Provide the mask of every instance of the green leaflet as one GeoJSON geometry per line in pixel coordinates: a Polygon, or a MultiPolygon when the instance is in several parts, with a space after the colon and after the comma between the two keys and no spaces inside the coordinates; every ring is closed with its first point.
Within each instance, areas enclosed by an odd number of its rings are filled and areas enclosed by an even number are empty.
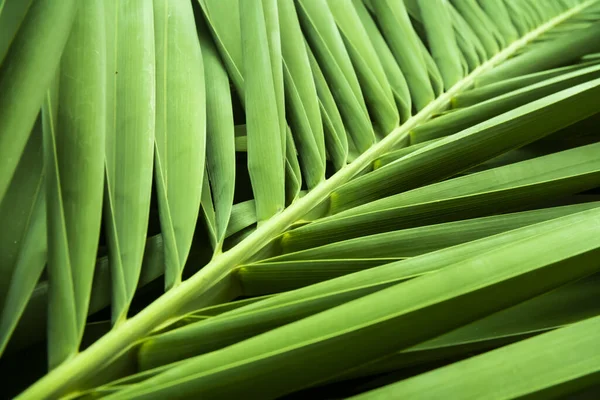
{"type": "Polygon", "coordinates": [[[298,154],[291,131],[287,125],[286,127],[285,170],[285,206],[289,205],[298,198],[301,189],[302,181],[302,176],[297,154],[298,154]]]}
{"type": "Polygon", "coordinates": [[[467,91],[454,96],[452,100],[453,108],[468,107],[504,94],[510,92],[547,80],[569,74],[571,72],[577,71],[597,64],[597,61],[590,61],[584,63],[572,65],[564,67],[546,70],[504,80],[467,91]]]}
{"type": "Polygon", "coordinates": [[[483,10],[495,25],[506,41],[507,45],[518,39],[519,34],[513,25],[508,11],[504,1],[488,0],[480,0],[479,3],[483,10]]]}
{"type": "Polygon", "coordinates": [[[246,296],[260,296],[297,289],[341,276],[401,260],[401,257],[395,257],[383,258],[374,257],[362,259],[334,259],[277,261],[246,265],[239,267],[236,272],[240,282],[242,294],[246,296]]]}
{"type": "Polygon", "coordinates": [[[458,43],[466,56],[473,57],[471,61],[473,67],[477,66],[485,62],[488,58],[484,47],[479,37],[475,33],[471,27],[463,17],[452,4],[449,8],[458,41],[458,43]]]}
{"type": "Polygon", "coordinates": [[[497,41],[502,38],[493,23],[481,9],[476,0],[453,0],[453,4],[464,18],[481,42],[486,52],[487,58],[492,58],[495,54],[499,52],[500,48],[504,47],[505,43],[497,41]]]}
{"type": "MultiPolygon", "coordinates": [[[[352,239],[311,248],[302,251],[290,252],[293,248],[286,247],[294,244],[292,232],[282,240],[282,255],[264,260],[264,262],[272,262],[296,260],[365,258],[365,253],[374,258],[395,257],[399,258],[412,257],[480,238],[535,223],[591,208],[597,207],[600,203],[592,202],[583,204],[505,214],[418,227],[359,237],[352,239]]],[[[430,200],[441,200],[439,195],[430,200]]]]}
{"type": "Polygon", "coordinates": [[[198,0],[206,18],[207,24],[212,34],[214,42],[220,54],[232,82],[240,94],[241,100],[244,101],[244,80],[242,75],[243,57],[241,36],[240,15],[239,0],[198,0]]]}
{"type": "Polygon", "coordinates": [[[438,67],[444,81],[444,86],[447,90],[451,87],[463,77],[463,70],[460,64],[459,49],[454,35],[454,31],[450,17],[447,0],[436,0],[433,2],[425,0],[420,0],[418,3],[421,14],[434,61],[438,67]]]}
{"type": "Polygon", "coordinates": [[[327,154],[337,171],[347,164],[348,150],[348,137],[337,105],[325,78],[311,50],[307,45],[307,50],[319,101],[324,132],[327,154]]]}
{"type": "Polygon", "coordinates": [[[157,398],[168,396],[174,389],[181,395],[237,396],[243,393],[248,396],[276,397],[317,383],[366,362],[388,354],[389,350],[404,348],[497,311],[591,274],[600,268],[597,262],[599,248],[600,212],[596,209],[565,218],[568,222],[558,229],[548,229],[539,235],[498,248],[418,278],[397,285],[238,343],[218,351],[192,358],[154,377],[124,390],[118,396],[157,398]],[[361,343],[361,352],[348,352],[348,345],[361,343]],[[327,359],[322,358],[324,346],[327,346],[327,359]],[[458,307],[462,309],[462,313],[450,313],[458,307]],[[506,296],[494,295],[501,289],[506,296]],[[229,384],[235,378],[236,385],[229,384]]]}
{"type": "Polygon", "coordinates": [[[103,2],[94,0],[80,6],[62,57],[56,86],[50,89],[44,109],[44,157],[46,161],[47,185],[49,310],[48,337],[49,364],[51,369],[77,353],[88,313],[89,300],[94,270],[102,210],[102,197],[104,181],[104,147],[107,118],[106,109],[106,46],[103,2]]]}
{"type": "Polygon", "coordinates": [[[261,49],[265,55],[248,47],[248,35],[241,35],[240,5],[244,3],[237,0],[230,0],[226,3],[212,0],[199,0],[217,47],[232,80],[240,96],[241,101],[245,104],[248,96],[248,82],[244,82],[243,72],[246,67],[244,52],[251,56],[257,64],[270,69],[261,76],[251,74],[253,82],[252,97],[256,96],[259,101],[250,105],[252,112],[246,111],[247,125],[249,125],[248,115],[252,113],[253,134],[252,145],[247,144],[249,156],[249,167],[254,192],[259,191],[262,199],[257,213],[260,221],[265,220],[273,215],[296,198],[301,186],[301,175],[293,140],[289,131],[285,125],[283,70],[281,63],[282,56],[278,10],[277,2],[270,0],[264,0],[262,16],[241,15],[255,20],[258,24],[251,23],[245,25],[254,29],[253,33],[259,36],[250,40],[251,45],[261,49]],[[268,167],[276,164],[278,157],[263,158],[261,149],[265,151],[272,147],[281,155],[282,169],[268,167]],[[277,145],[270,139],[278,140],[274,135],[275,124],[279,130],[281,150],[277,150],[277,145]],[[258,118],[263,110],[266,114],[265,120],[271,127],[264,133],[262,127],[263,118],[258,118]],[[274,92],[264,91],[264,86],[270,79],[274,92]],[[263,45],[269,39],[268,52],[264,52],[263,45]],[[269,176],[268,180],[260,179],[259,176],[269,176]],[[261,174],[262,170],[269,172],[265,175],[261,174]],[[268,105],[273,100],[277,105],[268,105]],[[270,99],[265,103],[263,96],[270,99]]]}
{"type": "MultiPolygon", "coordinates": [[[[46,91],[54,76],[59,63],[61,54],[67,40],[76,12],[76,0],[69,0],[57,2],[51,0],[35,0],[29,9],[0,67],[0,202],[3,198],[9,185],[36,119],[46,91]],[[44,68],[38,67],[44,64],[44,68]]],[[[9,36],[4,36],[4,24],[3,27],[3,40],[9,36]]]]}
{"type": "Polygon", "coordinates": [[[562,35],[555,40],[540,44],[521,55],[509,60],[496,68],[482,75],[477,79],[476,84],[481,86],[518,76],[564,65],[575,60],[585,54],[600,50],[600,25],[595,24],[586,29],[575,29],[570,33],[566,35],[562,35]]]}
{"type": "MultiPolygon", "coordinates": [[[[7,350],[17,351],[33,344],[41,342],[45,339],[45,334],[47,311],[48,281],[37,282],[37,278],[33,272],[29,272],[28,268],[22,272],[27,275],[30,282],[24,281],[14,282],[24,286],[32,283],[35,287],[32,293],[22,312],[22,316],[15,328],[15,332],[7,350]]],[[[94,277],[88,310],[88,314],[92,314],[110,306],[112,293],[109,261],[107,255],[97,259],[94,271],[94,277]]],[[[148,238],[146,243],[143,262],[138,285],[138,289],[159,278],[164,274],[164,246],[161,234],[148,238]]],[[[46,260],[45,227],[37,228],[31,233],[44,230],[39,233],[43,240],[37,239],[35,246],[36,250],[19,262],[24,266],[33,269],[36,265],[41,270],[46,260]]],[[[46,219],[44,218],[40,221],[45,224],[46,219]]],[[[20,296],[26,292],[19,292],[20,296]]],[[[28,300],[24,298],[19,301],[28,300]]]]}
{"type": "Polygon", "coordinates": [[[465,356],[485,350],[490,350],[586,319],[600,315],[599,305],[592,300],[597,295],[600,288],[598,274],[561,287],[545,294],[490,315],[435,338],[406,349],[359,369],[344,377],[345,379],[391,371],[436,360],[459,356],[465,356]]]}
{"type": "MultiPolygon", "coordinates": [[[[532,143],[500,155],[459,174],[467,174],[501,166],[552,153],[584,145],[595,143],[594,125],[600,120],[600,112],[589,117],[573,124],[532,143]]],[[[428,141],[419,143],[386,153],[374,162],[374,169],[380,168],[397,160],[412,152],[426,147],[441,139],[435,139],[428,141]]]]}
{"type": "Polygon", "coordinates": [[[13,228],[0,230],[0,273],[5,279],[0,280],[0,309],[4,304],[5,298],[14,268],[19,254],[23,239],[28,229],[27,225],[34,207],[36,193],[42,193],[41,197],[45,199],[43,177],[42,120],[38,118],[29,137],[28,141],[18,165],[5,197],[0,202],[0,219],[13,228]]]}
{"type": "Polygon", "coordinates": [[[591,208],[597,207],[598,203],[592,203],[493,216],[420,227],[366,236],[325,245],[264,260],[255,264],[243,265],[237,269],[243,292],[247,295],[259,295],[294,289],[364,269],[370,268],[404,258],[416,256],[519,227],[591,208]]]}
{"type": "Polygon", "coordinates": [[[297,9],[300,22],[305,32],[305,36],[324,75],[330,83],[330,88],[346,127],[359,153],[363,152],[371,146],[375,139],[369,116],[358,80],[342,38],[339,32],[329,6],[318,0],[299,0],[297,9]]]}
{"type": "MultiPolygon", "coordinates": [[[[41,275],[47,259],[46,219],[45,200],[42,193],[38,192],[28,221],[27,230],[24,234],[18,256],[14,265],[14,271],[7,290],[5,300],[0,319],[0,356],[6,348],[23,314],[35,288],[36,283],[41,275]]],[[[36,314],[36,318],[41,318],[40,314],[36,314]]],[[[43,330],[40,334],[44,334],[43,330]]]]}
{"type": "Polygon", "coordinates": [[[366,32],[380,61],[394,96],[395,101],[400,115],[400,119],[402,122],[410,118],[412,112],[411,107],[411,98],[408,86],[406,80],[391,51],[373,19],[362,0],[352,0],[357,13],[366,32]]]}
{"type": "Polygon", "coordinates": [[[480,122],[488,120],[493,117],[538,99],[585,82],[600,78],[600,66],[596,65],[581,69],[521,88],[465,109],[460,109],[427,122],[413,129],[410,134],[412,143],[418,143],[450,135],[461,131],[480,122]]]}
{"type": "Polygon", "coordinates": [[[202,56],[196,32],[191,3],[174,0],[157,0],[153,2],[156,67],[156,110],[155,169],[161,226],[165,247],[165,288],[169,289],[181,282],[181,274],[189,253],[199,210],[204,172],[206,139],[206,100],[202,56]]]}
{"type": "Polygon", "coordinates": [[[215,204],[217,238],[218,248],[222,246],[230,220],[232,209],[235,184],[235,146],[233,114],[229,84],[229,79],[206,26],[199,20],[197,24],[204,67],[204,77],[206,93],[206,166],[215,204]]]}
{"type": "Polygon", "coordinates": [[[288,117],[294,139],[302,166],[303,175],[309,188],[313,188],[325,178],[325,142],[318,97],[308,56],[295,7],[293,2],[284,1],[278,3],[278,9],[280,21],[281,41],[283,60],[283,69],[288,117]]]}
{"type": "Polygon", "coordinates": [[[391,0],[380,0],[371,3],[376,13],[376,17],[383,34],[403,73],[411,93],[412,101],[418,111],[434,100],[434,93],[428,76],[425,60],[421,52],[420,40],[411,25],[404,3],[391,0]]]}
{"type": "Polygon", "coordinates": [[[381,137],[390,133],[399,124],[399,116],[391,88],[382,65],[379,61],[377,53],[362,23],[358,13],[353,4],[352,0],[329,0],[328,5],[339,29],[356,72],[372,120],[376,131],[381,137]]]}
{"type": "Polygon", "coordinates": [[[524,13],[519,10],[516,5],[514,0],[504,0],[504,4],[505,4],[513,25],[517,31],[518,35],[521,36],[525,35],[533,26],[529,26],[528,20],[525,17],[524,13]]]}
{"type": "Polygon", "coordinates": [[[397,149],[384,154],[373,163],[373,169],[375,170],[391,163],[402,158],[407,155],[415,151],[426,147],[441,139],[433,139],[433,140],[421,142],[397,149]]]}
{"type": "Polygon", "coordinates": [[[2,64],[11,44],[19,29],[33,0],[1,0],[0,5],[0,65],[2,64]]]}
{"type": "Polygon", "coordinates": [[[333,214],[382,197],[410,189],[426,183],[443,179],[511,149],[524,145],[595,113],[597,108],[591,99],[596,97],[600,91],[600,80],[596,79],[561,91],[516,108],[436,142],[397,161],[371,173],[353,180],[331,194],[331,213],[333,214]],[[443,171],[433,165],[444,165],[443,171]]]}
{"type": "Polygon", "coordinates": [[[551,196],[564,196],[593,188],[599,184],[600,172],[600,161],[597,156],[600,144],[597,143],[577,148],[441,182],[381,199],[299,228],[283,233],[282,246],[290,251],[296,251],[324,244],[360,236],[429,224],[475,217],[504,212],[537,204],[551,196]]]}
{"type": "MultiPolygon", "coordinates": [[[[258,181],[253,183],[254,191],[258,190],[261,194],[263,206],[273,208],[268,212],[260,209],[257,214],[261,222],[271,216],[266,214],[277,212],[297,198],[302,182],[300,168],[297,158],[295,144],[291,134],[285,123],[284,84],[284,73],[281,63],[282,53],[280,35],[280,27],[277,2],[273,0],[264,0],[264,21],[269,47],[268,57],[271,70],[277,110],[261,101],[252,104],[251,108],[265,111],[274,130],[275,120],[273,113],[277,112],[277,122],[281,137],[281,152],[283,167],[281,171],[277,168],[271,169],[266,167],[278,161],[263,159],[261,149],[268,150],[271,146],[278,147],[273,143],[269,143],[268,137],[275,134],[259,134],[258,125],[263,126],[256,120],[257,126],[256,144],[263,144],[268,147],[250,145],[252,149],[248,167],[258,181]],[[272,185],[267,181],[258,178],[261,170],[269,171],[270,179],[277,184],[272,185]],[[274,191],[275,196],[269,195],[270,191],[274,191]]],[[[261,58],[260,53],[256,53],[243,43],[241,31],[240,17],[240,0],[198,0],[206,17],[216,45],[243,104],[246,104],[247,90],[243,75],[244,71],[244,62],[243,49],[249,50],[250,55],[261,58]]],[[[269,92],[262,93],[263,83],[258,79],[254,83],[253,96],[270,96],[269,92]]],[[[262,48],[267,39],[252,40],[257,47],[262,48]]],[[[261,27],[250,24],[257,33],[263,32],[261,27]]],[[[260,62],[267,68],[267,59],[263,58],[260,62]]],[[[261,78],[268,79],[268,72],[261,78]]],[[[245,149],[249,150],[246,137],[245,149]]],[[[253,82],[256,77],[252,76],[253,82]]]]}
{"type": "Polygon", "coordinates": [[[438,67],[432,57],[429,51],[421,40],[419,40],[419,47],[421,48],[421,52],[425,61],[430,81],[434,94],[436,98],[440,96],[444,91],[444,86],[443,79],[439,71],[438,67]]]}
{"type": "Polygon", "coordinates": [[[112,0],[105,3],[107,38],[107,88],[108,101],[107,105],[108,119],[106,141],[106,178],[104,207],[106,216],[107,237],[113,285],[112,319],[115,324],[124,320],[139,279],[148,221],[153,170],[156,100],[155,50],[153,4],[144,0],[135,0],[127,2],[112,0]]]}
{"type": "Polygon", "coordinates": [[[232,209],[231,216],[227,229],[226,233],[226,237],[229,237],[242,230],[256,223],[257,219],[256,220],[255,204],[254,200],[249,200],[244,202],[233,205],[232,209]]]}
{"type": "Polygon", "coordinates": [[[248,140],[248,166],[255,198],[258,222],[264,221],[281,211],[285,204],[285,179],[284,175],[286,142],[285,137],[285,127],[279,122],[283,115],[283,94],[278,92],[283,90],[281,66],[281,50],[279,46],[279,32],[277,18],[277,4],[272,0],[260,0],[260,4],[253,2],[240,1],[240,14],[245,85],[246,124],[248,140]],[[272,36],[278,36],[275,41],[272,36]]]}
{"type": "Polygon", "coordinates": [[[454,32],[458,48],[459,48],[462,57],[461,64],[463,65],[464,73],[466,74],[477,68],[481,63],[479,56],[474,45],[468,37],[466,29],[460,29],[457,14],[452,7],[448,7],[450,11],[451,19],[453,23],[454,32]]]}
{"type": "Polygon", "coordinates": [[[201,208],[210,242],[212,247],[215,252],[218,252],[218,245],[216,222],[216,217],[210,184],[209,183],[208,174],[206,171],[202,180],[201,203],[201,208]]]}
{"type": "MultiPolygon", "coordinates": [[[[0,219],[12,228],[0,231],[0,267],[2,279],[0,281],[0,357],[5,349],[31,295],[46,262],[46,225],[44,180],[41,125],[38,121],[34,127],[6,195],[0,204],[0,219]]],[[[44,335],[44,330],[39,333],[44,335]]]]}
{"type": "Polygon", "coordinates": [[[598,338],[596,334],[600,326],[600,317],[596,316],[563,328],[528,339],[419,376],[384,387],[380,389],[357,396],[352,399],[386,399],[390,398],[418,396],[424,399],[436,399],[440,396],[451,396],[455,398],[476,398],[482,396],[489,398],[489,394],[493,393],[493,398],[502,399],[528,396],[553,397],[565,397],[598,383],[598,372],[600,368],[600,358],[597,353],[589,350],[597,347],[598,338]],[[560,357],[554,352],[547,349],[560,349],[560,357]],[[435,380],[436,385],[431,385],[431,380],[435,380]]]}

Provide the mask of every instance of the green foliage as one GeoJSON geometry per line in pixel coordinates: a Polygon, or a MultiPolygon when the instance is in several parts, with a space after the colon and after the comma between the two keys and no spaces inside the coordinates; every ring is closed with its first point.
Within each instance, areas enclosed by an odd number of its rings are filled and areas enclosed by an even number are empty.
{"type": "Polygon", "coordinates": [[[591,393],[600,385],[600,360],[597,356],[600,282],[600,103],[600,1],[583,0],[0,0],[0,222],[0,367],[5,395],[22,399],[311,398],[549,398],[591,393]]]}

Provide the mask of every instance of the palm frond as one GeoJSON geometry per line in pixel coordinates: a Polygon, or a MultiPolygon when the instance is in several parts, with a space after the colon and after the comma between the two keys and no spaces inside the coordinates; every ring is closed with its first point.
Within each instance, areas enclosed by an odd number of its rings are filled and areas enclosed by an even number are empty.
{"type": "Polygon", "coordinates": [[[15,382],[7,393],[22,399],[65,398],[250,398],[345,397],[494,398],[567,396],[598,385],[600,362],[595,355],[600,262],[600,138],[597,127],[600,110],[600,2],[596,0],[151,0],[68,1],[0,0],[0,219],[6,224],[0,235],[0,370],[39,355],[45,374],[32,372],[26,385],[15,382]]]}

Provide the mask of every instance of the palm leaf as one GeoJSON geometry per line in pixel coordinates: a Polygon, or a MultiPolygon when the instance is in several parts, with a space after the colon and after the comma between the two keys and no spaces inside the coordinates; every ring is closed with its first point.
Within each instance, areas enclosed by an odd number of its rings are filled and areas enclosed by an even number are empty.
{"type": "Polygon", "coordinates": [[[202,53],[204,68],[206,92],[206,162],[208,174],[216,207],[215,213],[216,237],[220,249],[225,236],[232,211],[235,184],[235,146],[233,112],[231,105],[231,95],[229,89],[229,79],[219,57],[216,49],[210,38],[208,29],[203,23],[199,23],[199,37],[202,53]]]}
{"type": "MultiPolygon", "coordinates": [[[[206,323],[192,324],[180,329],[150,338],[142,347],[141,356],[142,364],[177,360],[184,356],[189,356],[213,350],[284,324],[334,307],[343,303],[383,289],[388,286],[432,272],[446,265],[463,261],[479,252],[483,253],[494,247],[535,236],[545,229],[559,226],[559,221],[548,222],[520,229],[516,232],[509,232],[442,250],[425,254],[408,260],[392,263],[379,267],[372,265],[373,269],[331,280],[264,300],[223,315],[206,323]],[[194,339],[201,335],[208,340],[200,342],[194,339]]],[[[251,268],[242,279],[245,283],[252,274],[251,268]]]]}
{"type": "Polygon", "coordinates": [[[307,50],[303,43],[303,38],[295,7],[292,2],[278,2],[278,8],[281,31],[281,42],[283,58],[283,70],[289,118],[292,131],[302,164],[303,175],[309,188],[313,188],[325,178],[325,141],[317,91],[313,78],[307,50]]]}
{"type": "Polygon", "coordinates": [[[419,1],[420,9],[427,35],[427,38],[431,48],[433,57],[437,64],[444,81],[445,88],[449,89],[463,77],[463,71],[460,58],[458,45],[455,38],[447,2],[443,1],[437,1],[434,8],[427,2],[419,1]]]}
{"type": "MultiPolygon", "coordinates": [[[[560,364],[571,356],[557,349],[553,357],[527,353],[555,342],[581,356],[593,346],[585,320],[599,314],[592,297],[597,293],[599,219],[598,66],[598,0],[458,0],[214,1],[124,0],[84,4],[0,0],[0,149],[0,217],[10,226],[0,234],[0,342],[9,378],[26,364],[33,383],[19,398],[209,398],[347,397],[392,384],[365,396],[404,393],[438,397],[469,395],[492,397],[569,395],[596,382],[595,358],[571,367],[560,364]],[[51,371],[41,378],[30,354],[49,360],[51,371]],[[43,128],[33,126],[41,105],[43,128]],[[509,360],[527,372],[498,365],[509,360]],[[47,334],[48,356],[39,351],[47,334]]],[[[17,379],[7,379],[9,398],[24,390],[17,379]]]]}
{"type": "Polygon", "coordinates": [[[41,125],[38,120],[30,137],[6,195],[0,204],[0,215],[3,221],[9,221],[12,229],[3,230],[0,237],[0,265],[3,278],[0,282],[2,311],[0,326],[0,356],[5,349],[41,274],[46,260],[46,226],[44,180],[42,156],[42,138],[41,125]]]}
{"type": "Polygon", "coordinates": [[[584,107],[579,99],[594,98],[600,91],[600,80],[596,79],[556,93],[524,105],[452,135],[408,155],[394,163],[365,176],[361,177],[342,187],[332,194],[331,213],[336,213],[396,192],[413,188],[412,179],[418,178],[420,182],[430,182],[442,179],[508,150],[512,148],[517,148],[594,114],[597,110],[591,103],[589,108],[584,107]],[[427,165],[435,162],[445,166],[443,171],[427,169],[427,165]],[[461,146],[458,151],[449,151],[454,146],[461,146]],[[404,170],[409,170],[410,174],[399,174],[404,170]],[[569,111],[561,114],[558,109],[569,111]]]}
{"type": "Polygon", "coordinates": [[[22,1],[14,1],[3,0],[0,4],[0,26],[2,26],[2,34],[0,37],[0,63],[2,63],[11,43],[15,36],[21,24],[25,18],[27,12],[32,3],[32,0],[22,1]]]}
{"type": "Polygon", "coordinates": [[[272,397],[321,381],[362,362],[385,355],[391,347],[403,347],[435,335],[442,330],[455,327],[494,311],[519,302],[567,282],[588,275],[597,270],[598,241],[590,237],[597,228],[598,209],[590,211],[584,222],[575,222],[532,238],[499,248],[445,268],[440,271],[387,289],[231,346],[220,351],[193,358],[139,384],[123,390],[119,395],[134,398],[141,395],[168,396],[175,389],[182,395],[193,393],[214,396],[256,395],[261,394],[272,397]],[[364,336],[370,337],[369,345],[364,340],[361,352],[348,352],[346,346],[364,336]],[[450,310],[467,305],[477,304],[450,318],[439,319],[450,310]],[[237,385],[221,385],[222,381],[243,371],[244,380],[237,380],[237,385]],[[265,360],[284,359],[293,357],[293,362],[279,363],[275,372],[265,360]],[[510,286],[510,296],[488,296],[510,286]],[[322,347],[328,343],[327,363],[321,358],[322,347]],[[406,305],[390,302],[390,298],[405,299],[406,305]],[[289,380],[273,380],[273,376],[286,376],[289,380]],[[554,250],[551,254],[545,250],[549,244],[554,250]],[[568,241],[564,239],[567,230],[571,234],[568,241]],[[484,295],[487,301],[479,301],[484,295]],[[398,329],[402,329],[402,335],[398,335],[398,329]],[[321,360],[317,368],[315,360],[321,360]],[[439,322],[433,327],[432,320],[439,322]]]}
{"type": "Polygon", "coordinates": [[[154,33],[152,3],[115,2],[105,5],[106,12],[108,60],[107,64],[108,84],[108,122],[106,147],[106,191],[105,212],[107,216],[107,235],[111,257],[113,288],[113,322],[119,322],[125,318],[138,281],[144,245],[144,233],[147,229],[152,177],[152,161],[154,149],[155,120],[147,115],[154,115],[155,105],[154,33]],[[123,130],[128,130],[128,135],[119,134],[123,130]]]}
{"type": "MultiPolygon", "coordinates": [[[[11,44],[0,69],[0,199],[4,198],[7,189],[18,163],[43,101],[45,92],[54,76],[76,12],[76,4],[73,0],[57,3],[47,0],[35,0],[29,9],[11,44]],[[43,63],[46,67],[39,71],[37,67],[43,63]],[[62,21],[56,28],[55,20],[62,21]]],[[[10,8],[3,8],[2,14],[12,9],[12,4],[10,8]]],[[[10,33],[3,33],[3,37],[10,38],[10,33]]]]}
{"type": "Polygon", "coordinates": [[[307,37],[322,70],[327,79],[331,81],[331,87],[332,93],[338,104],[338,107],[355,148],[361,153],[371,146],[374,140],[373,129],[368,118],[368,113],[356,73],[351,63],[349,55],[328,5],[312,0],[303,0],[298,3],[299,17],[307,37]]]}
{"type": "Polygon", "coordinates": [[[206,108],[203,65],[199,42],[196,36],[191,4],[165,0],[154,2],[156,54],[156,129],[155,149],[156,181],[162,230],[165,243],[165,287],[170,288],[180,283],[182,271],[189,252],[199,210],[204,172],[206,139],[206,108]]]}
{"type": "Polygon", "coordinates": [[[596,316],[569,326],[473,358],[378,390],[354,397],[358,399],[371,399],[418,395],[423,398],[435,399],[441,394],[458,398],[474,398],[494,392],[494,398],[513,398],[529,395],[543,396],[565,396],[597,384],[597,374],[600,362],[595,354],[589,355],[589,349],[594,347],[600,317],[596,316]],[[559,348],[566,353],[560,358],[547,349],[559,348]],[[432,391],[429,385],[430,379],[435,379],[437,384],[432,391]],[[503,378],[498,378],[498,372],[503,378]]]}
{"type": "Polygon", "coordinates": [[[103,4],[98,1],[91,1],[79,7],[71,33],[64,50],[56,84],[50,89],[43,107],[44,127],[44,156],[47,174],[48,258],[49,301],[48,344],[50,367],[54,367],[77,353],[87,315],[101,221],[104,168],[104,147],[107,118],[106,109],[106,47],[103,4]]]}

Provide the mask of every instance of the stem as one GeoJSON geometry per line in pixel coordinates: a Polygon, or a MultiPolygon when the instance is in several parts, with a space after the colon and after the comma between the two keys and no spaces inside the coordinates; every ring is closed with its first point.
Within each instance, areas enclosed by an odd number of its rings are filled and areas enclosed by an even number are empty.
{"type": "Polygon", "coordinates": [[[258,251],[272,239],[328,197],[330,193],[348,181],[380,156],[388,151],[414,128],[427,120],[436,112],[447,108],[453,96],[471,87],[477,77],[504,61],[536,38],[592,4],[598,0],[589,0],[550,20],[511,44],[472,72],[402,125],[394,129],[390,134],[367,150],[354,161],[317,186],[305,196],[296,201],[278,215],[266,221],[253,233],[229,251],[216,255],[213,260],[188,280],[168,291],[135,316],[116,327],[87,349],[50,372],[20,395],[18,399],[26,399],[37,400],[45,398],[55,398],[77,389],[77,384],[100,369],[111,359],[158,326],[174,316],[176,312],[201,296],[227,276],[233,268],[258,251]]]}

